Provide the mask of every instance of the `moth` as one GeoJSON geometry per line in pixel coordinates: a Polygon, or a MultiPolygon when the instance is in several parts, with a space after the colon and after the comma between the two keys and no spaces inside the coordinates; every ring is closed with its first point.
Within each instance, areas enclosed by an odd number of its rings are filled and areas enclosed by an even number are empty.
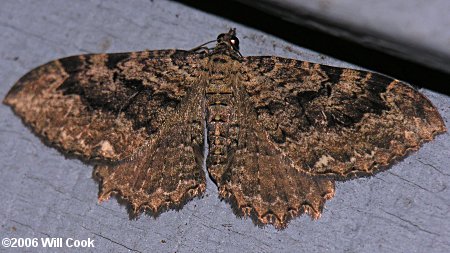
{"type": "Polygon", "coordinates": [[[9,92],[4,101],[44,142],[66,154],[96,164],[93,174],[100,182],[99,200],[103,201],[114,195],[129,202],[131,215],[136,216],[143,212],[156,215],[168,209],[179,209],[188,201],[203,194],[205,190],[204,162],[208,173],[217,185],[220,198],[230,203],[237,215],[251,217],[257,225],[271,224],[280,229],[285,228],[289,220],[306,212],[315,219],[320,217],[325,201],[333,197],[335,190],[335,181],[371,175],[388,168],[394,162],[446,130],[443,120],[436,109],[426,97],[406,83],[375,73],[271,56],[241,56],[235,29],[230,29],[227,33],[219,34],[214,48],[203,46],[188,50],[160,50],[125,53],[79,55],[55,60],[34,69],[20,79],[9,92]]]}

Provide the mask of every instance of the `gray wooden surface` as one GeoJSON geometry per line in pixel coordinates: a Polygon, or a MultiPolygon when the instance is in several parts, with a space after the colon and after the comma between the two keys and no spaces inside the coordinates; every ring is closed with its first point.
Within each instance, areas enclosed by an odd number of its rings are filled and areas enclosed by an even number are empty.
{"type": "MultiPolygon", "coordinates": [[[[129,220],[125,207],[113,199],[101,204],[97,203],[98,184],[91,178],[92,167],[75,160],[66,159],[54,149],[45,146],[27,129],[8,107],[0,104],[0,238],[37,238],[58,237],[80,239],[93,238],[96,252],[334,252],[450,252],[450,134],[442,135],[387,171],[370,178],[359,179],[337,184],[336,196],[328,202],[321,219],[315,222],[304,216],[293,220],[287,229],[279,232],[271,227],[258,228],[248,219],[241,220],[234,215],[228,205],[218,199],[216,186],[209,180],[205,198],[192,200],[181,211],[169,211],[156,218],[144,216],[137,220],[129,220]]],[[[236,27],[241,41],[242,55],[276,55],[340,66],[357,67],[286,42],[252,28],[169,1],[118,1],[83,0],[73,1],[43,0],[39,1],[2,0],[0,4],[0,97],[4,97],[15,81],[32,68],[56,58],[90,52],[114,52],[169,48],[190,48],[212,39],[230,27],[236,27]]],[[[423,93],[436,105],[448,124],[450,117],[450,97],[422,88],[423,93]]],[[[38,247],[27,251],[42,252],[56,251],[38,247]]],[[[0,251],[11,250],[0,246],[0,251]]],[[[21,252],[25,249],[17,249],[13,252],[21,252]]]]}
{"type": "Polygon", "coordinates": [[[352,40],[365,46],[369,46],[388,53],[445,71],[450,74],[450,34],[449,25],[450,1],[446,0],[366,0],[362,1],[352,0],[341,0],[337,1],[323,0],[316,1],[302,0],[261,0],[257,1],[245,0],[237,0],[252,6],[256,7],[295,23],[313,27],[334,35],[352,40]]]}

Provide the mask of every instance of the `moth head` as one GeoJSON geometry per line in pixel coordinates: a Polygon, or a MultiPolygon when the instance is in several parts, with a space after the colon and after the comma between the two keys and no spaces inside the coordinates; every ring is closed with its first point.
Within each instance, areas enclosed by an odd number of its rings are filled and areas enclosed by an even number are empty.
{"type": "Polygon", "coordinates": [[[231,28],[228,33],[223,33],[217,36],[217,45],[227,45],[228,48],[232,50],[239,51],[239,40],[236,36],[236,30],[235,28],[231,28]]]}

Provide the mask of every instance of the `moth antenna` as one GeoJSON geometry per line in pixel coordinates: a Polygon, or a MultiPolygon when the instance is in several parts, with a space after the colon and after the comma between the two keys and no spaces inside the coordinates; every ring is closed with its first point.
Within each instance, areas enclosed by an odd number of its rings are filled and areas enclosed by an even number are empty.
{"type": "MultiPolygon", "coordinates": [[[[216,40],[209,41],[198,46],[189,50],[189,51],[194,52],[199,50],[200,49],[206,48],[204,46],[211,43],[216,42],[217,42],[217,38],[216,40]]],[[[209,49],[208,47],[207,49],[209,49]]]]}

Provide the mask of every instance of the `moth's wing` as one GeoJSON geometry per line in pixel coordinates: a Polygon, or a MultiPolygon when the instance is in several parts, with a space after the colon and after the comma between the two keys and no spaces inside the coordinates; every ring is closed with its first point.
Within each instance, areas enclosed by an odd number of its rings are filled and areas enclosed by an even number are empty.
{"type": "Polygon", "coordinates": [[[159,51],[146,51],[133,53],[97,54],[74,56],[50,62],[31,71],[19,80],[10,91],[3,102],[8,105],[48,144],[55,147],[68,154],[74,154],[86,160],[115,161],[128,157],[141,147],[163,126],[163,122],[174,112],[187,93],[192,83],[191,73],[195,70],[197,62],[196,55],[185,51],[173,50],[163,50],[159,51]]]}
{"type": "Polygon", "coordinates": [[[134,213],[138,213],[141,209],[150,209],[155,215],[167,208],[180,208],[187,200],[202,193],[205,188],[205,176],[201,166],[203,159],[203,129],[204,111],[201,104],[201,92],[195,82],[198,63],[197,55],[186,51],[170,50],[131,53],[88,55],[71,57],[51,62],[35,69],[18,81],[5,99],[5,103],[13,107],[14,111],[39,135],[48,143],[67,153],[76,154],[85,159],[95,159],[101,161],[114,161],[102,163],[96,167],[95,174],[100,180],[99,200],[103,200],[114,192],[131,203],[134,213]]]}
{"type": "Polygon", "coordinates": [[[262,124],[257,121],[253,108],[244,99],[240,99],[241,103],[239,107],[240,114],[238,118],[239,130],[238,144],[232,156],[226,169],[220,174],[211,174],[219,186],[219,193],[220,197],[230,202],[237,215],[250,216],[256,224],[264,225],[272,224],[279,229],[285,228],[291,219],[305,213],[316,219],[320,217],[326,200],[334,196],[334,179],[312,177],[303,172],[298,170],[270,140],[262,128],[262,124]]]}
{"type": "Polygon", "coordinates": [[[239,94],[239,137],[237,146],[225,169],[212,174],[219,187],[220,196],[231,202],[237,213],[243,215],[249,215],[259,224],[272,224],[279,229],[285,227],[290,219],[305,212],[317,219],[321,214],[325,201],[334,195],[334,179],[345,179],[359,175],[370,175],[389,165],[392,161],[405,155],[407,151],[418,149],[421,143],[431,140],[435,135],[446,130],[442,119],[429,100],[408,85],[374,73],[337,68],[276,57],[246,57],[243,63],[242,88],[239,94]]]}
{"type": "Polygon", "coordinates": [[[181,102],[178,110],[172,114],[172,118],[167,118],[162,130],[155,134],[154,138],[139,152],[135,154],[132,158],[114,165],[97,165],[93,173],[100,181],[99,201],[108,199],[110,195],[116,195],[130,203],[132,216],[136,216],[143,211],[148,211],[154,216],[169,208],[181,208],[184,203],[196,196],[200,196],[206,188],[205,175],[202,169],[203,157],[203,126],[204,112],[202,104],[202,91],[198,87],[192,89],[185,100],[181,102]]]}
{"type": "Polygon", "coordinates": [[[356,176],[370,175],[390,165],[393,161],[406,155],[408,151],[417,150],[423,142],[432,140],[435,135],[447,131],[444,123],[437,110],[426,97],[407,84],[375,73],[327,66],[277,57],[246,57],[244,64],[244,88],[257,116],[257,120],[267,135],[270,142],[298,171],[314,176],[321,175],[343,180],[356,176]]]}

